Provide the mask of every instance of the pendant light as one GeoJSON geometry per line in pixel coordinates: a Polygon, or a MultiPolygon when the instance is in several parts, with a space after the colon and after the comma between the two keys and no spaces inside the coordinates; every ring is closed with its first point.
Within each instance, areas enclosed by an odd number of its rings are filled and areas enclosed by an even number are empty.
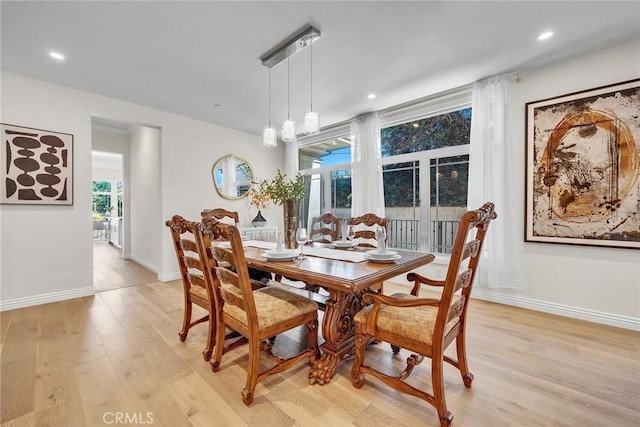
{"type": "Polygon", "coordinates": [[[314,135],[319,133],[319,117],[318,113],[313,111],[313,35],[310,38],[310,109],[307,113],[306,111],[303,122],[303,132],[307,135],[314,135]]]}
{"type": "Polygon", "coordinates": [[[268,127],[264,129],[263,134],[263,145],[266,147],[277,147],[277,140],[276,133],[275,129],[271,125],[271,79],[270,75],[272,70],[269,67],[268,98],[268,127]]]}
{"type": "Polygon", "coordinates": [[[283,122],[282,131],[282,142],[293,142],[295,139],[295,125],[294,121],[290,119],[290,65],[289,58],[287,58],[287,120],[283,122]]]}

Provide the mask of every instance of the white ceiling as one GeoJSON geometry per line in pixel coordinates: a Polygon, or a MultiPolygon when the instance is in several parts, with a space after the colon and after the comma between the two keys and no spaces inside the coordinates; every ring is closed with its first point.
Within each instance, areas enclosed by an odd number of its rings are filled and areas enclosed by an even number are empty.
{"type": "MultiPolygon", "coordinates": [[[[260,135],[268,120],[268,70],[258,58],[310,23],[323,34],[313,46],[314,109],[320,113],[322,127],[371,111],[380,110],[494,75],[548,64],[640,38],[640,1],[538,1],[456,2],[412,1],[348,2],[326,1],[271,2],[231,1],[123,1],[17,2],[1,1],[1,68],[13,72],[260,135]],[[556,35],[545,42],[537,42],[536,35],[550,28],[556,35]],[[53,49],[66,55],[65,61],[55,61],[47,55],[53,49]],[[375,100],[366,99],[370,92],[378,94],[375,100]]],[[[309,105],[310,52],[306,49],[290,57],[291,116],[298,124],[309,105]]],[[[287,61],[272,68],[272,122],[277,128],[287,115],[287,61]]]]}

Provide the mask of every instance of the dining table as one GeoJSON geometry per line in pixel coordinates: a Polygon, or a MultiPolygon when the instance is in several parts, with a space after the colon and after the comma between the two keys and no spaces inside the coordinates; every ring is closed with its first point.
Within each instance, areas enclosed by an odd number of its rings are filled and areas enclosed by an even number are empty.
{"type": "Polygon", "coordinates": [[[393,259],[382,262],[370,261],[367,252],[373,248],[352,247],[347,249],[338,249],[328,245],[320,245],[316,244],[304,247],[304,259],[273,260],[267,259],[265,252],[274,248],[276,243],[260,241],[246,241],[243,245],[246,259],[249,267],[269,272],[297,281],[301,281],[324,288],[328,293],[322,325],[322,334],[324,341],[320,346],[323,354],[312,364],[309,379],[311,384],[325,385],[330,382],[341,363],[354,357],[355,351],[354,338],[355,332],[354,315],[364,307],[363,294],[369,290],[380,290],[384,281],[428,264],[434,260],[434,254],[407,250],[393,249],[396,254],[393,259]]]}

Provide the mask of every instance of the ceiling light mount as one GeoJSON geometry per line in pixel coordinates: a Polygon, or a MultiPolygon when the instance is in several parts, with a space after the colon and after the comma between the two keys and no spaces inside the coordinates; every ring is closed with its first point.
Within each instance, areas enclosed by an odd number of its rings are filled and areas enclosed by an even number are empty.
{"type": "Polygon", "coordinates": [[[312,26],[308,26],[265,54],[261,58],[262,64],[270,68],[278,64],[289,57],[308,46],[316,40],[321,37],[321,32],[312,26]]]}

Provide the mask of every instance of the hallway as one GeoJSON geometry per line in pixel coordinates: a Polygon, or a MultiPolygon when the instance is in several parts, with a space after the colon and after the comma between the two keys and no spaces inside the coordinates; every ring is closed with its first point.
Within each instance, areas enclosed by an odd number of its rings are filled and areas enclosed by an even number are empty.
{"type": "Polygon", "coordinates": [[[149,270],[137,263],[131,260],[121,258],[121,251],[117,248],[110,244],[105,240],[93,240],[93,264],[94,286],[98,292],[147,283],[157,281],[157,274],[149,270]]]}

